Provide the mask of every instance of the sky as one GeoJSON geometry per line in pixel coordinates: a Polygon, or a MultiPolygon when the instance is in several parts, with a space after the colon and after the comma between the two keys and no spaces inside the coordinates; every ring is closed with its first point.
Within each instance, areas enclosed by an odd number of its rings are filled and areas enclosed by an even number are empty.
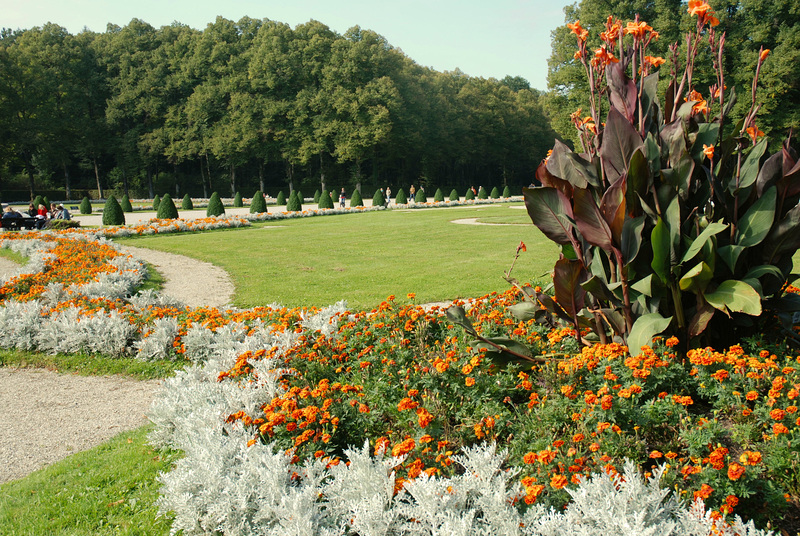
{"type": "Polygon", "coordinates": [[[177,22],[202,30],[219,16],[235,21],[245,16],[258,19],[266,18],[286,23],[293,27],[313,19],[322,22],[340,34],[355,25],[375,31],[417,63],[441,71],[451,71],[457,68],[470,76],[501,79],[507,75],[524,77],[536,89],[546,90],[547,60],[550,53],[550,32],[564,23],[563,7],[574,0],[396,0],[389,2],[382,0],[49,0],[0,0],[0,28],[27,29],[53,22],[76,34],[85,29],[103,33],[108,23],[124,26],[135,17],[157,27],[177,22]]]}

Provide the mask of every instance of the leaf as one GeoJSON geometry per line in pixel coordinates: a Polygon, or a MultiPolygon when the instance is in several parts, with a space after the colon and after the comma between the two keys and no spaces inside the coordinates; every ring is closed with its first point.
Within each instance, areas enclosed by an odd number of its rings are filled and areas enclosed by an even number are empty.
{"type": "Polygon", "coordinates": [[[628,166],[635,151],[643,145],[642,138],[627,119],[613,107],[609,111],[603,135],[603,139],[599,154],[603,160],[607,180],[612,183],[628,171],[628,166]]]}
{"type": "Polygon", "coordinates": [[[732,273],[736,273],[736,265],[741,254],[746,248],[740,245],[727,245],[717,249],[718,254],[726,264],[732,273]]]}
{"type": "Polygon", "coordinates": [[[547,161],[547,169],[550,174],[567,181],[575,188],[586,188],[588,184],[599,185],[596,169],[594,164],[582,158],[573,152],[563,143],[556,140],[553,151],[547,161]]]}
{"type": "Polygon", "coordinates": [[[520,321],[525,322],[536,318],[536,315],[541,309],[538,303],[534,303],[527,301],[522,301],[507,308],[515,318],[520,321]]]}
{"type": "Polygon", "coordinates": [[[739,219],[737,233],[737,243],[742,246],[747,247],[751,247],[760,244],[768,234],[772,226],[774,221],[777,191],[776,187],[771,187],[748,209],[744,216],[739,219]]]}
{"type": "Polygon", "coordinates": [[[773,227],[764,243],[765,259],[774,264],[776,260],[781,258],[785,254],[794,254],[800,247],[800,205],[796,205],[773,227]]]}
{"type": "Polygon", "coordinates": [[[702,261],[690,269],[689,269],[679,281],[679,286],[681,290],[696,293],[702,293],[706,288],[708,284],[713,277],[713,271],[709,265],[705,262],[702,261]]]}
{"type": "Polygon", "coordinates": [[[769,157],[764,163],[757,176],[756,185],[757,194],[761,196],[765,190],[772,186],[778,181],[783,178],[783,163],[784,157],[783,152],[778,152],[769,157]]]}
{"type": "Polygon", "coordinates": [[[670,245],[669,230],[663,219],[659,217],[656,225],[651,233],[651,243],[653,251],[653,258],[651,262],[651,266],[656,274],[664,284],[669,284],[671,270],[670,259],[670,253],[671,249],[670,245]]]}
{"type": "Polygon", "coordinates": [[[695,337],[702,333],[706,328],[708,324],[715,314],[716,310],[701,298],[699,298],[700,305],[698,307],[695,314],[688,324],[688,332],[690,337],[695,337]]]}
{"type": "Polygon", "coordinates": [[[691,184],[691,178],[695,168],[695,163],[693,159],[689,157],[685,150],[682,151],[681,157],[672,168],[662,170],[663,182],[673,186],[684,198],[691,184]]]}
{"type": "Polygon", "coordinates": [[[663,150],[666,151],[670,159],[669,161],[670,167],[674,167],[678,162],[686,147],[684,136],[683,122],[680,120],[675,120],[662,128],[660,135],[662,142],[663,150]]]}
{"type": "Polygon", "coordinates": [[[447,318],[453,323],[461,326],[469,333],[475,335],[476,332],[472,323],[468,318],[464,309],[460,306],[453,305],[447,309],[446,314],[447,318]]]}
{"type": "Polygon", "coordinates": [[[561,245],[570,244],[574,239],[572,219],[572,208],[567,197],[556,188],[540,187],[538,188],[523,188],[523,194],[527,211],[533,223],[551,240],[561,245]]]}
{"type": "Polygon", "coordinates": [[[715,291],[704,295],[705,300],[713,307],[719,310],[727,313],[728,311],[739,312],[755,316],[760,315],[762,311],[761,302],[761,297],[752,286],[742,281],[730,280],[726,280],[718,286],[715,291]]]}
{"type": "Polygon", "coordinates": [[[648,162],[644,152],[644,147],[636,150],[632,156],[629,165],[626,183],[626,204],[630,204],[627,210],[631,213],[637,215],[641,214],[639,196],[645,196],[650,186],[651,177],[648,162]]]}
{"type": "Polygon", "coordinates": [[[626,209],[626,201],[625,197],[627,181],[627,175],[623,174],[620,178],[609,187],[603,195],[600,205],[600,211],[604,218],[610,229],[614,244],[619,247],[621,243],[623,227],[625,221],[626,209]]]}
{"type": "Polygon", "coordinates": [[[761,265],[750,269],[746,275],[741,279],[759,279],[765,275],[770,275],[774,276],[781,281],[785,281],[785,277],[782,271],[778,268],[774,266],[770,265],[761,265]]]}
{"type": "Polygon", "coordinates": [[[715,222],[708,225],[695,239],[689,247],[681,260],[681,264],[690,260],[698,253],[700,252],[705,244],[711,237],[728,228],[728,224],[724,224],[720,222],[715,222]]]}
{"type": "Polygon", "coordinates": [[[653,103],[657,102],[658,76],[658,71],[657,71],[647,76],[640,82],[642,86],[642,96],[641,100],[642,104],[642,113],[646,118],[649,114],[653,103]]]}
{"type": "Polygon", "coordinates": [[[598,299],[606,301],[617,305],[621,305],[621,303],[608,288],[603,280],[596,276],[593,276],[589,279],[581,284],[582,288],[598,299]]]}
{"type": "Polygon", "coordinates": [[[580,281],[583,273],[584,273],[582,265],[579,261],[572,261],[565,259],[560,259],[555,263],[553,280],[555,299],[559,305],[563,308],[570,317],[575,317],[580,310],[584,307],[585,292],[580,285],[580,281]]]}
{"type": "Polygon", "coordinates": [[[573,197],[574,201],[573,214],[575,222],[584,239],[591,244],[597,246],[606,251],[611,252],[613,247],[611,230],[602,215],[599,208],[595,202],[592,194],[589,190],[583,189],[575,190],[573,197]]]}
{"type": "Polygon", "coordinates": [[[489,343],[493,343],[511,351],[525,356],[532,357],[532,354],[529,347],[515,340],[505,337],[494,337],[492,338],[486,338],[485,341],[473,341],[470,345],[477,349],[485,348],[490,352],[498,352],[498,348],[489,343]]]}
{"type": "Polygon", "coordinates": [[[645,277],[631,285],[631,289],[637,292],[642,295],[649,297],[653,297],[652,286],[652,282],[653,274],[650,274],[645,277]]]}
{"type": "Polygon", "coordinates": [[[657,313],[650,313],[639,317],[634,323],[628,336],[627,341],[629,352],[632,356],[640,355],[642,346],[651,345],[653,337],[667,329],[671,323],[672,317],[665,318],[657,313]]]}
{"type": "Polygon", "coordinates": [[[640,250],[642,242],[642,235],[645,224],[645,215],[639,217],[625,220],[623,227],[621,242],[621,247],[622,255],[625,266],[629,265],[636,257],[640,250]]]}
{"type": "Polygon", "coordinates": [[[760,160],[766,150],[767,144],[767,138],[762,138],[750,152],[742,165],[738,185],[733,180],[729,185],[729,190],[735,195],[737,190],[741,190],[747,188],[755,183],[758,177],[760,160]]]}
{"type": "Polygon", "coordinates": [[[572,185],[568,182],[551,174],[547,169],[546,163],[542,163],[537,168],[536,173],[536,177],[543,186],[554,188],[560,191],[569,199],[572,195],[572,185]]]}
{"type": "Polygon", "coordinates": [[[635,83],[629,79],[619,63],[610,63],[606,68],[606,76],[609,92],[609,99],[614,109],[623,114],[629,124],[633,121],[637,103],[637,89],[635,83]]]}

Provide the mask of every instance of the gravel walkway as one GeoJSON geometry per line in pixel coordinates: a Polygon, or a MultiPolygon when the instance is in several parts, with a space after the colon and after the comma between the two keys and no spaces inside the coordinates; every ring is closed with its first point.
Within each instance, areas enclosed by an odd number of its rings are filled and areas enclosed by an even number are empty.
{"type": "MultiPolygon", "coordinates": [[[[24,477],[31,472],[85,449],[101,444],[120,432],[134,429],[147,423],[145,413],[150,406],[159,381],[139,381],[120,376],[106,377],[90,377],[59,373],[40,369],[17,369],[0,367],[0,483],[24,477]]],[[[229,304],[233,296],[234,287],[228,274],[214,265],[179,255],[125,246],[127,252],[153,265],[166,278],[163,292],[190,306],[223,306],[229,304]]],[[[0,256],[0,275],[16,272],[20,265],[0,256]]]]}

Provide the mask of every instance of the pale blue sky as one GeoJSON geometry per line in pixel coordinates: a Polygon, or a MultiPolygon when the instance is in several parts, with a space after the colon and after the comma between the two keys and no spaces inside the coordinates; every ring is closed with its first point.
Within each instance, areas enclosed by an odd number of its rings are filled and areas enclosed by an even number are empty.
{"type": "Polygon", "coordinates": [[[244,16],[270,19],[287,23],[292,27],[314,18],[341,33],[355,25],[377,32],[419,64],[444,72],[458,68],[472,76],[501,78],[508,75],[525,77],[535,88],[546,89],[547,59],[550,52],[550,31],[564,23],[563,7],[574,2],[567,0],[397,0],[390,2],[378,0],[102,0],[0,0],[0,28],[25,29],[51,22],[61,25],[71,33],[79,33],[84,27],[102,33],[110,22],[124,27],[132,18],[139,18],[158,28],[176,21],[201,30],[219,15],[234,21],[244,16]]]}

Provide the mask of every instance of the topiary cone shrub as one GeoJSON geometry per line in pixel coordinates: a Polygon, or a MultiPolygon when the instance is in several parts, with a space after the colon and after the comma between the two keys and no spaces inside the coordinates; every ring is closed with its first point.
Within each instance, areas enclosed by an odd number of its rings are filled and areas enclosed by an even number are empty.
{"type": "Polygon", "coordinates": [[[372,205],[374,207],[383,206],[385,203],[385,198],[383,193],[382,190],[378,189],[379,190],[376,190],[373,196],[372,205]]]}
{"type": "Polygon", "coordinates": [[[104,206],[102,218],[102,224],[105,226],[110,226],[125,225],[125,219],[123,211],[120,205],[114,196],[110,195],[104,206]]]}
{"type": "Polygon", "coordinates": [[[319,197],[319,201],[318,206],[319,209],[333,209],[334,205],[331,196],[327,189],[323,190],[319,197]]]}
{"type": "Polygon", "coordinates": [[[511,192],[509,186],[506,185],[503,190],[502,195],[503,198],[507,198],[511,197],[511,192]]]}
{"type": "Polygon", "coordinates": [[[415,198],[415,202],[418,203],[426,203],[427,201],[427,197],[423,188],[421,187],[416,191],[415,198]]]}
{"type": "Polygon", "coordinates": [[[434,201],[437,202],[443,202],[444,198],[442,190],[438,187],[434,195],[434,201]]]}
{"type": "Polygon", "coordinates": [[[51,202],[49,199],[49,197],[45,195],[45,196],[42,197],[42,202],[47,209],[50,210],[51,202]]]}
{"type": "MultiPolygon", "coordinates": [[[[40,195],[36,195],[34,199],[33,200],[34,207],[38,210],[39,205],[44,205],[45,202],[43,197],[40,195]]],[[[46,205],[46,207],[49,211],[49,205],[46,205]]]]}
{"type": "Polygon", "coordinates": [[[157,193],[154,197],[153,202],[153,210],[157,212],[160,202],[160,198],[158,194],[157,193]]]}
{"type": "Polygon", "coordinates": [[[460,198],[458,193],[456,189],[454,189],[456,188],[452,189],[449,196],[449,200],[452,201],[459,201],[460,198]]]}
{"type": "MultiPolygon", "coordinates": [[[[81,214],[92,214],[92,207],[91,202],[89,198],[85,196],[80,203],[79,210],[81,214]]],[[[38,204],[37,206],[34,201],[35,206],[38,208],[38,204]]]]}
{"type": "Polygon", "coordinates": [[[123,212],[127,212],[129,213],[133,212],[133,208],[130,202],[130,200],[128,194],[123,194],[123,196],[120,202],[120,205],[123,211],[123,212]]]}
{"type": "Polygon", "coordinates": [[[263,194],[261,190],[257,190],[253,196],[250,207],[250,213],[263,213],[268,212],[266,201],[263,194]]]}
{"type": "Polygon", "coordinates": [[[157,219],[176,219],[179,217],[177,209],[174,203],[169,194],[164,194],[160,201],[159,206],[157,213],[157,219]]]}
{"type": "Polygon", "coordinates": [[[488,199],[488,194],[485,189],[481,186],[479,189],[477,198],[483,200],[488,199]]]}
{"type": "Polygon", "coordinates": [[[212,217],[219,216],[225,214],[225,209],[217,192],[213,192],[209,200],[209,203],[207,209],[207,216],[212,217]]]}
{"type": "Polygon", "coordinates": [[[288,201],[287,202],[286,210],[289,212],[298,212],[302,211],[302,203],[298,195],[298,191],[296,190],[291,193],[288,201]]]}
{"type": "Polygon", "coordinates": [[[497,187],[493,187],[490,193],[490,198],[493,199],[497,199],[500,197],[500,193],[498,188],[497,187]]]}
{"type": "Polygon", "coordinates": [[[302,206],[302,204],[305,200],[305,199],[301,191],[298,189],[299,190],[295,190],[297,197],[302,206]]]}
{"type": "Polygon", "coordinates": [[[282,206],[286,204],[286,198],[284,192],[280,190],[276,198],[276,204],[282,206]]]}
{"type": "MultiPolygon", "coordinates": [[[[572,116],[583,146],[578,154],[557,140],[551,155],[537,169],[536,176],[543,186],[522,190],[529,215],[546,236],[563,247],[554,271],[555,300],[540,298],[556,318],[565,319],[574,327],[592,329],[599,340],[622,339],[635,355],[657,335],[677,337],[685,347],[727,347],[760,330],[769,318],[779,318],[788,327],[799,300],[784,293],[792,268],[792,257],[800,245],[800,163],[788,139],[777,153],[768,155],[767,140],[755,125],[757,78],[768,51],[758,54],[748,114],[735,126],[728,117],[736,92],[715,86],[707,97],[686,84],[688,69],[692,68],[708,24],[717,19],[699,9],[697,27],[687,37],[690,42],[686,71],[671,79],[663,106],[657,97],[659,74],[648,61],[632,72],[610,56],[592,60],[586,46],[586,32],[576,22],[578,57],[588,74],[604,83],[592,87],[591,103],[607,90],[611,106],[603,118],[593,104],[587,117],[572,116]]],[[[644,59],[652,28],[626,37],[628,50],[644,59]]],[[[724,45],[711,33],[712,56],[722,58],[724,45]]],[[[716,65],[713,80],[725,79],[716,65]]]]}
{"type": "Polygon", "coordinates": [[[363,200],[361,195],[358,189],[355,189],[351,197],[350,202],[350,207],[362,207],[363,205],[363,200]]]}
{"type": "Polygon", "coordinates": [[[194,208],[192,200],[188,193],[184,195],[184,196],[181,203],[181,208],[184,210],[193,210],[194,208]]]}
{"type": "Polygon", "coordinates": [[[395,199],[395,203],[400,205],[407,204],[408,200],[406,194],[402,188],[400,188],[397,192],[395,199]]]}
{"type": "Polygon", "coordinates": [[[474,200],[475,198],[474,191],[473,193],[472,188],[468,188],[468,189],[465,194],[465,200],[474,200]]]}
{"type": "Polygon", "coordinates": [[[237,191],[234,197],[233,206],[239,208],[239,207],[243,207],[243,201],[241,193],[237,191]]]}
{"type": "Polygon", "coordinates": [[[321,194],[319,189],[316,189],[314,195],[314,203],[318,204],[320,199],[321,194]]]}

